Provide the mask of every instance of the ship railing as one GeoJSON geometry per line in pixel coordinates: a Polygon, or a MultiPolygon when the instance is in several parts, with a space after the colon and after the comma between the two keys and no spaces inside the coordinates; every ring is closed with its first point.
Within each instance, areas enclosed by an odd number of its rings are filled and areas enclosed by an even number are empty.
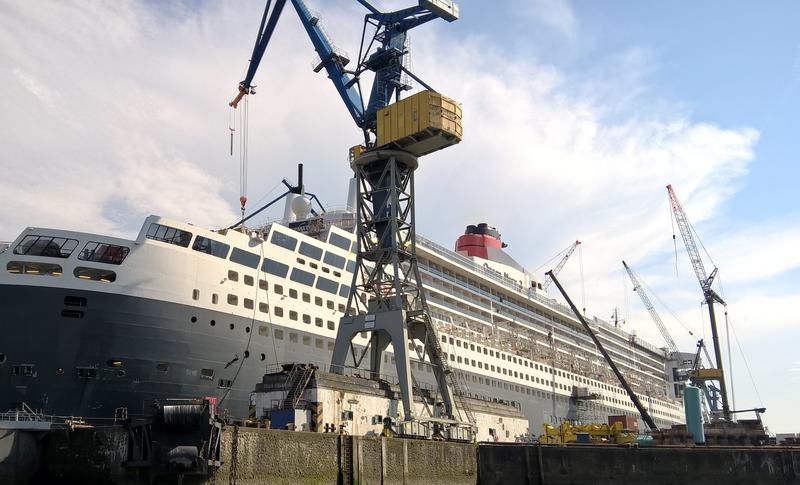
{"type": "MultiPolygon", "coordinates": [[[[513,279],[493,273],[468,258],[453,251],[449,250],[422,236],[417,235],[417,243],[421,242],[423,246],[440,255],[456,261],[465,266],[489,278],[512,288],[522,294],[568,316],[573,315],[570,308],[554,300],[539,294],[531,288],[525,288],[513,279]]],[[[498,300],[496,296],[459,280],[429,267],[424,268],[444,278],[478,292],[491,299],[498,300]]],[[[622,338],[630,341],[630,334],[595,316],[590,321],[608,330],[615,332],[622,338]]],[[[635,344],[659,355],[664,355],[664,350],[636,338],[635,344]]],[[[529,310],[504,300],[503,304],[525,311],[529,310]]]]}
{"type": "Polygon", "coordinates": [[[23,402],[20,408],[15,409],[4,412],[0,412],[0,421],[23,422],[48,422],[52,423],[53,417],[39,413],[31,408],[23,402]]]}

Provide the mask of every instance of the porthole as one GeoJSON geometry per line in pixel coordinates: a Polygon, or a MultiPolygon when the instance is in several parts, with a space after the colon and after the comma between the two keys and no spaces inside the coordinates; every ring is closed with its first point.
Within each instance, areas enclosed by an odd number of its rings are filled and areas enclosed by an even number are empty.
{"type": "Polygon", "coordinates": [[[196,323],[197,322],[197,318],[196,316],[192,316],[190,320],[192,323],[196,323]]]}
{"type": "Polygon", "coordinates": [[[5,363],[7,358],[5,353],[0,353],[0,364],[4,364],[5,363]]]}
{"type": "Polygon", "coordinates": [[[124,377],[126,375],[126,371],[121,369],[117,371],[116,375],[119,377],[124,377]]]}
{"type": "Polygon", "coordinates": [[[56,374],[59,375],[63,375],[64,373],[64,369],[60,367],[56,369],[56,374]]]}
{"type": "Polygon", "coordinates": [[[235,326],[232,322],[229,326],[230,330],[234,330],[235,326]]]}
{"type": "Polygon", "coordinates": [[[250,351],[246,350],[244,352],[244,358],[249,358],[250,353],[248,352],[250,351]]]}
{"type": "Polygon", "coordinates": [[[248,326],[246,327],[245,328],[246,333],[250,333],[250,327],[248,326]]]}
{"type": "Polygon", "coordinates": [[[267,356],[263,353],[261,353],[260,356],[261,361],[265,361],[266,357],[267,356]]]}
{"type": "Polygon", "coordinates": [[[211,320],[210,323],[210,324],[212,327],[216,325],[216,324],[215,320],[211,320]]]}

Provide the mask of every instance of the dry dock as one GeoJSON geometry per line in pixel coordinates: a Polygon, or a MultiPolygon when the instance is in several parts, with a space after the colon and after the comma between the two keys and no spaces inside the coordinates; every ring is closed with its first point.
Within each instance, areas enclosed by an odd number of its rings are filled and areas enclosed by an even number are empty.
{"type": "Polygon", "coordinates": [[[581,445],[566,446],[481,443],[477,445],[391,438],[342,436],[332,433],[295,432],[226,426],[221,433],[221,465],[204,474],[181,473],[180,469],[131,467],[128,431],[122,427],[54,430],[43,435],[17,431],[6,433],[0,442],[0,483],[91,483],[104,484],[163,483],[271,484],[282,485],[319,484],[342,485],[467,485],[622,484],[663,485],[688,482],[745,485],[800,484],[800,448],[778,447],[744,448],[704,447],[629,447],[581,445]],[[31,458],[38,447],[37,459],[31,458]]]}

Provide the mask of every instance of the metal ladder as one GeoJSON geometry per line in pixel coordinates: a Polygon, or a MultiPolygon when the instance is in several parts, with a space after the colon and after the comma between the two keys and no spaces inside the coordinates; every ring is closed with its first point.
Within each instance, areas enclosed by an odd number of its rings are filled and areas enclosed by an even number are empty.
{"type": "Polygon", "coordinates": [[[314,369],[312,366],[295,364],[291,370],[287,379],[286,388],[289,390],[282,404],[282,409],[295,409],[303,398],[303,394],[314,373],[314,369]]]}

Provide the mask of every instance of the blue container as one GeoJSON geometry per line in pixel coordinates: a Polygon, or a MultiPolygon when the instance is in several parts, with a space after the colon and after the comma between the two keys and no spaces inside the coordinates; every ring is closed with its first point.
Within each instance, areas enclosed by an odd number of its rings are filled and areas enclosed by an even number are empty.
{"type": "Polygon", "coordinates": [[[683,392],[684,402],[685,416],[687,431],[692,434],[695,444],[705,444],[704,428],[701,407],[701,397],[699,388],[692,386],[686,386],[683,392]]]}

